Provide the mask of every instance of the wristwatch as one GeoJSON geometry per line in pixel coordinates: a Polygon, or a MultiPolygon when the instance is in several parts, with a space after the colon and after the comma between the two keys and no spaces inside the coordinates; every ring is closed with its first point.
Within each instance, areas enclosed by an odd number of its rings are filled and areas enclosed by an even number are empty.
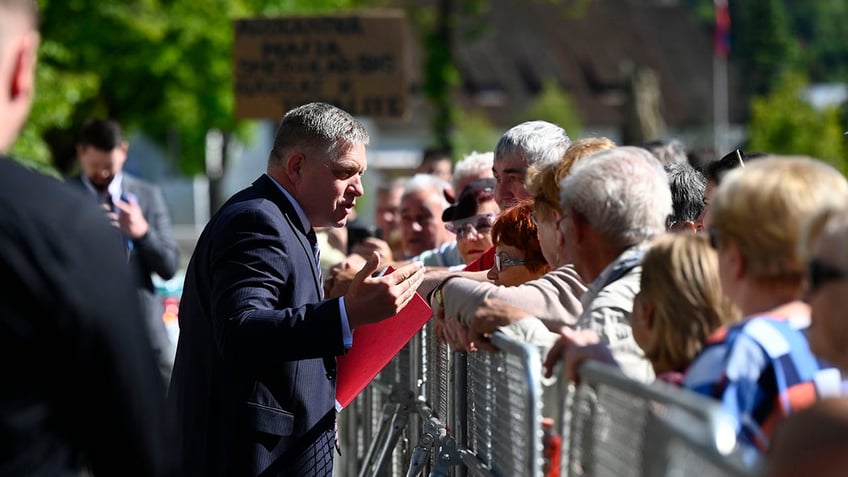
{"type": "Polygon", "coordinates": [[[444,306],[443,294],[442,287],[440,286],[435,290],[434,294],[436,301],[437,302],[439,306],[444,306]]]}

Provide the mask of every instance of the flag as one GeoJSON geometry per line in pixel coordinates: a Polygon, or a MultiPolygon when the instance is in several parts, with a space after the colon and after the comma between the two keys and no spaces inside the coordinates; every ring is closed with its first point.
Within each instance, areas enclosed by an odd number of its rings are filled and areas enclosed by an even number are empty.
{"type": "Polygon", "coordinates": [[[715,14],[715,25],[713,42],[714,44],[714,53],[717,57],[726,58],[730,52],[730,30],[731,26],[730,15],[728,4],[728,0],[714,0],[715,14]]]}

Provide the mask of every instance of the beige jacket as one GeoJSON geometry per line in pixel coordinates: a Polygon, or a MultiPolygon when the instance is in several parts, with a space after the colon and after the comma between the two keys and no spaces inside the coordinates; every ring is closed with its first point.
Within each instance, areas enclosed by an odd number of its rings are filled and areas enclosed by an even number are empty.
{"type": "Polygon", "coordinates": [[[464,324],[469,324],[473,318],[476,311],[487,298],[497,298],[540,319],[549,330],[556,333],[563,326],[574,326],[583,308],[579,299],[587,289],[572,265],[567,265],[551,271],[539,278],[514,287],[499,286],[487,281],[482,282],[459,277],[449,280],[442,286],[445,308],[445,316],[454,317],[464,324]]]}

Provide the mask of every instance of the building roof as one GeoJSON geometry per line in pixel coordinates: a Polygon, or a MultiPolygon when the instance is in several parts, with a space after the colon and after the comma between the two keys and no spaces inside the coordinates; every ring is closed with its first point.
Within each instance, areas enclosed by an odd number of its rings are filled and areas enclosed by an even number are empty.
{"type": "MultiPolygon", "coordinates": [[[[689,8],[674,0],[581,0],[558,2],[531,0],[489,0],[487,11],[473,18],[462,18],[455,39],[455,56],[461,78],[458,101],[463,107],[483,110],[496,125],[510,126],[513,119],[540,91],[545,80],[553,79],[569,94],[581,113],[585,126],[619,126],[623,121],[627,84],[625,72],[634,68],[650,67],[659,78],[662,117],[669,127],[679,129],[713,123],[713,49],[709,28],[700,23],[689,8]],[[481,30],[479,35],[470,34],[475,30],[481,30]]],[[[730,122],[740,122],[748,106],[744,101],[730,99],[730,122]]],[[[739,98],[734,66],[730,65],[730,98],[739,98]]],[[[420,87],[421,71],[416,67],[415,80],[420,87]]],[[[414,53],[414,61],[421,57],[419,51],[414,53]]]]}

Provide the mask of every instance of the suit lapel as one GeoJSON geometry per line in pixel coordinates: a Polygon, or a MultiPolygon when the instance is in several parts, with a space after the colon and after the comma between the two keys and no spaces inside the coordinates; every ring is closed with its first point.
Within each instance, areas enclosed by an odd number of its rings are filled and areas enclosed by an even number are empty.
{"type": "Polygon", "coordinates": [[[289,225],[307,257],[313,265],[312,270],[313,279],[316,289],[317,296],[323,300],[323,286],[320,275],[320,263],[317,263],[312,247],[307,237],[307,231],[294,207],[285,195],[279,189],[272,179],[263,174],[263,175],[253,183],[260,191],[260,195],[268,198],[280,208],[283,216],[289,225]]]}

